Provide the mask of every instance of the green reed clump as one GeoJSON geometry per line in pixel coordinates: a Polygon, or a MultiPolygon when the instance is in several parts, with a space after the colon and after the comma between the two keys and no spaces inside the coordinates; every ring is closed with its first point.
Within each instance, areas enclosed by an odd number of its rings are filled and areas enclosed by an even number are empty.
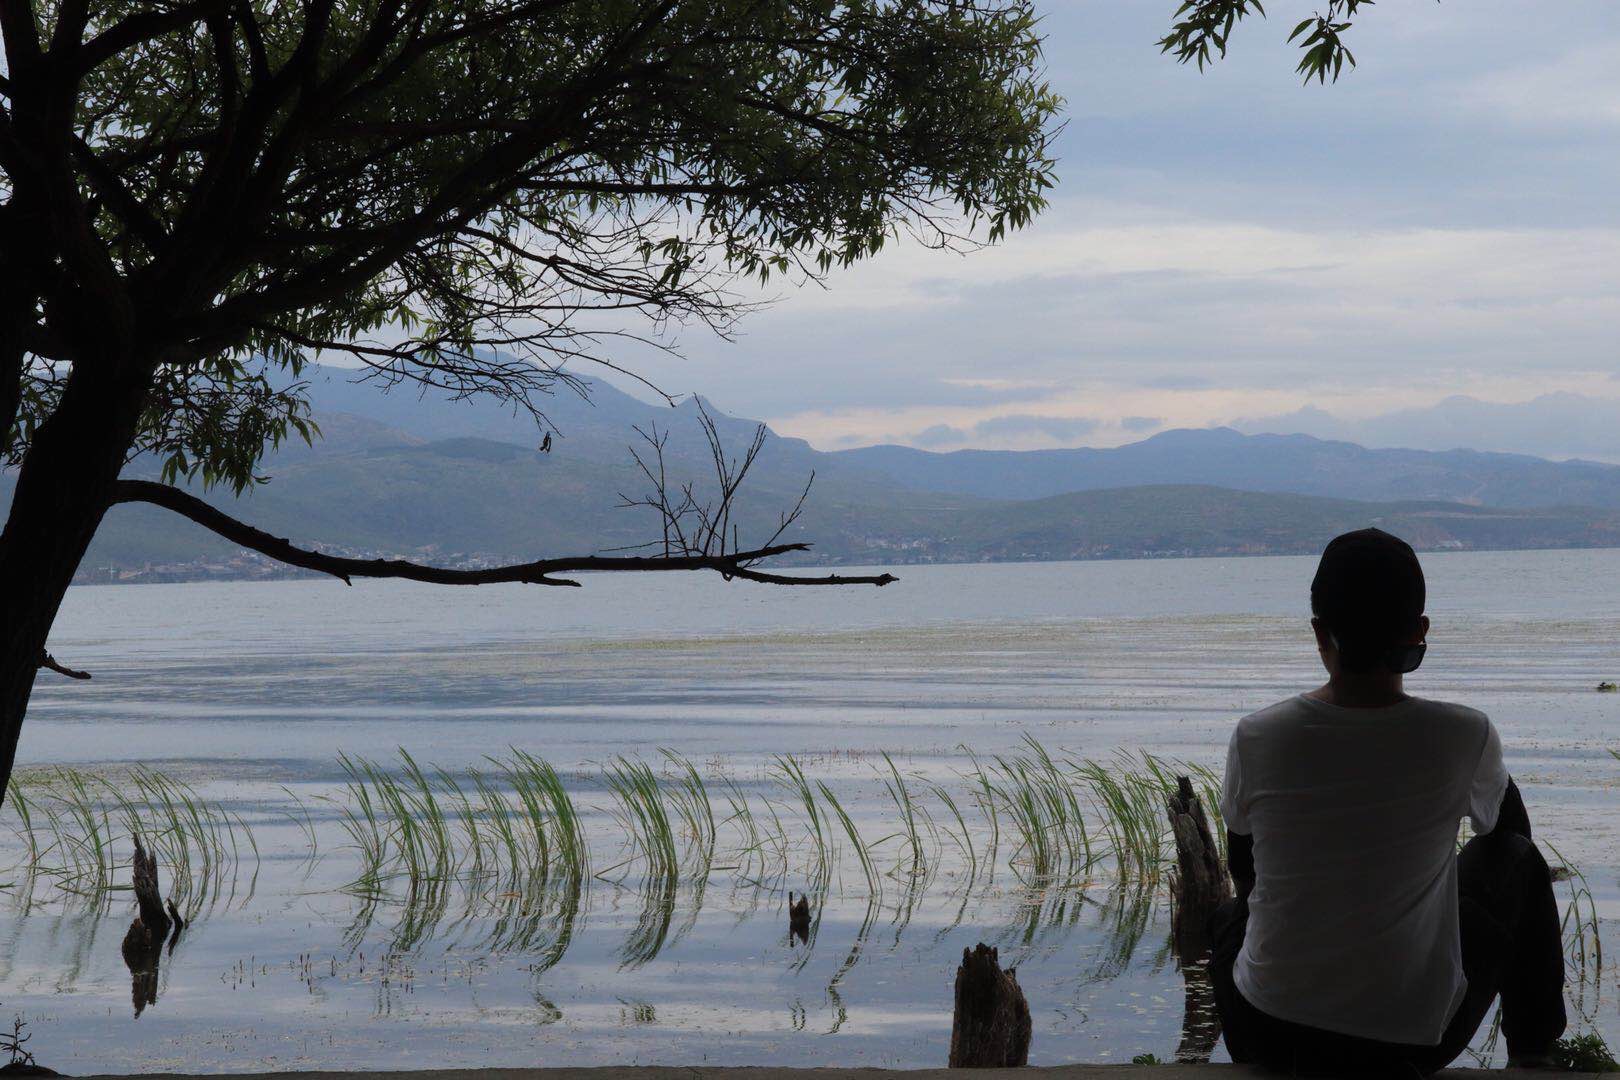
{"type": "Polygon", "coordinates": [[[717,839],[717,828],[713,806],[705,780],[691,761],[669,749],[663,749],[659,752],[676,776],[674,782],[667,787],[667,794],[689,843],[695,865],[705,875],[714,862],[717,839]]]}
{"type": "Polygon", "coordinates": [[[1144,751],[1134,755],[1119,750],[1107,761],[1068,759],[1069,768],[1086,790],[1118,879],[1153,884],[1175,863],[1174,837],[1168,826],[1166,799],[1175,791],[1177,775],[1189,776],[1218,836],[1224,860],[1224,833],[1219,816],[1219,779],[1205,767],[1185,761],[1171,761],[1144,751]]]}
{"type": "Polygon", "coordinates": [[[591,876],[591,858],[582,817],[560,774],[547,762],[525,751],[513,749],[508,760],[497,763],[499,772],[513,788],[523,812],[524,835],[530,840],[529,849],[533,854],[526,879],[542,885],[556,873],[573,887],[591,876]]]}
{"type": "Polygon", "coordinates": [[[100,905],[115,891],[128,890],[128,861],[136,836],[155,853],[169,881],[169,893],[190,916],[224,892],[232,891],[244,858],[250,857],[257,868],[259,851],[250,827],[236,814],[201,797],[190,785],[158,770],[139,765],[128,770],[115,781],[99,774],[60,765],[50,770],[19,775],[10,784],[8,804],[16,818],[12,826],[27,853],[16,868],[24,876],[24,890],[32,900],[35,885],[52,882],[58,891],[100,905]]]}
{"type": "Polygon", "coordinates": [[[926,857],[922,836],[922,825],[933,831],[932,820],[925,807],[914,800],[909,786],[889,753],[885,751],[881,754],[889,774],[883,778],[884,787],[900,818],[900,836],[904,842],[904,853],[897,863],[896,872],[905,876],[914,888],[923,886],[932,864],[926,857]]]}
{"type": "Polygon", "coordinates": [[[775,756],[773,770],[777,781],[795,801],[804,821],[810,854],[813,860],[809,874],[813,882],[823,884],[828,880],[833,862],[832,837],[817,797],[817,789],[809,779],[800,761],[792,754],[775,756]]]}
{"type": "Polygon", "coordinates": [[[644,762],[620,756],[607,766],[603,774],[603,782],[618,801],[612,813],[624,831],[628,845],[645,861],[645,876],[663,881],[677,880],[681,866],[676,834],[663,788],[651,767],[644,762]]]}
{"type": "Polygon", "coordinates": [[[856,823],[831,788],[823,781],[817,781],[817,786],[821,799],[829,809],[842,830],[854,853],[864,877],[868,895],[880,899],[883,894],[883,877],[876,865],[873,854],[876,845],[863,839],[856,823]]]}
{"type": "Polygon", "coordinates": [[[1025,735],[1024,752],[993,756],[989,770],[974,762],[979,771],[977,781],[1016,842],[1008,863],[1029,884],[1062,886],[1094,868],[1100,855],[1094,849],[1079,786],[1060,768],[1042,744],[1025,735]]]}
{"type": "Polygon", "coordinates": [[[536,893],[553,884],[576,891],[589,873],[590,855],[580,814],[562,778],[551,765],[525,752],[513,750],[507,759],[486,758],[493,770],[469,769],[464,783],[443,769],[423,769],[407,751],[399,750],[400,766],[394,771],[368,759],[339,756],[347,778],[343,794],[333,800],[360,865],[350,889],[380,896],[394,882],[403,880],[410,898],[422,892],[435,901],[451,882],[471,882],[490,890],[536,893]]]}
{"type": "Polygon", "coordinates": [[[925,781],[924,786],[950,815],[950,819],[945,823],[944,830],[957,849],[958,853],[967,864],[967,881],[969,889],[976,882],[979,871],[978,848],[973,839],[973,832],[955,797],[943,786],[934,781],[925,781]],[[955,822],[955,828],[951,826],[950,821],[955,822]]]}

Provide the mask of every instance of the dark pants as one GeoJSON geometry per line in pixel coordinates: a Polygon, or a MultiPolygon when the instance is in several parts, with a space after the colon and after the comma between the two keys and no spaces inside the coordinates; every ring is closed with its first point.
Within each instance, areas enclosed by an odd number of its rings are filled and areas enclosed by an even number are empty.
{"type": "Polygon", "coordinates": [[[1565,1029],[1561,928],[1548,865],[1532,842],[1516,833],[1500,832],[1470,840],[1459,855],[1459,910],[1461,945],[1467,993],[1437,1046],[1384,1043],[1282,1021],[1260,1011],[1243,998],[1233,983],[1233,967],[1242,944],[1248,919],[1247,900],[1228,901],[1213,916],[1211,978],[1227,1047],[1234,1061],[1259,1064],[1295,1073],[1437,1071],[1455,1059],[1468,1045],[1498,994],[1502,1001],[1502,1030],[1511,1058],[1544,1054],[1565,1029]]]}

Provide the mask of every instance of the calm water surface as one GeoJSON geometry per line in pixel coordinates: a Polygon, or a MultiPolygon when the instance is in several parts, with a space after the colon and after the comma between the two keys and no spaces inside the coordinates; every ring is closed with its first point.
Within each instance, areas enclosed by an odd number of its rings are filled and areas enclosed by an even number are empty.
{"type": "MultiPolygon", "coordinates": [[[[456,590],[406,584],[305,582],[84,587],[72,590],[51,642],[58,659],[96,673],[88,685],[41,676],[18,758],[25,768],[68,763],[112,776],[133,761],[159,766],[243,815],[261,852],[232,897],[215,898],[163,965],[157,1002],[136,1018],[119,945],[130,914],[127,898],[99,906],[39,891],[0,914],[0,1003],[28,1018],[41,1061],[64,1071],[698,1062],[925,1066],[944,1061],[952,977],[963,946],[992,940],[1016,960],[1036,1018],[1032,1064],[1173,1055],[1183,1034],[1183,978],[1167,948],[1163,896],[1121,894],[1106,883],[1033,895],[1011,875],[972,880],[948,851],[931,886],[872,905],[862,890],[834,880],[808,947],[786,934],[785,890],[807,884],[793,874],[764,884],[722,867],[704,891],[686,887],[657,913],[635,882],[595,879],[572,917],[552,911],[520,933],[489,895],[422,924],[406,904],[368,904],[341,889],[355,874],[336,806],[339,752],[389,760],[398,748],[455,774],[516,746],[562,768],[599,834],[612,831],[609,794],[585,778],[617,754],[651,757],[664,746],[768,799],[774,755],[790,752],[843,795],[869,838],[886,827],[883,750],[909,778],[960,790],[968,756],[1015,752],[1026,735],[1081,758],[1141,750],[1215,767],[1236,717],[1319,681],[1305,608],[1312,559],[1270,558],[902,568],[900,582],[883,589],[781,589],[698,576],[588,577],[582,590],[503,587],[456,590]],[[307,826],[320,837],[319,858],[308,861],[307,826]]],[[[1620,913],[1620,841],[1613,819],[1620,779],[1620,696],[1594,692],[1598,681],[1620,678],[1620,551],[1429,555],[1432,648],[1411,689],[1484,707],[1499,724],[1540,836],[1587,876],[1605,930],[1620,913]]],[[[1620,1043],[1612,959],[1601,984],[1579,987],[1582,1021],[1620,1043]]]]}

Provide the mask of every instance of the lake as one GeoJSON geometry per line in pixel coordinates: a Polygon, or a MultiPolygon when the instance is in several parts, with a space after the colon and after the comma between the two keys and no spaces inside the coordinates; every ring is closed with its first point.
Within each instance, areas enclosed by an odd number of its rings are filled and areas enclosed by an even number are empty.
{"type": "MultiPolygon", "coordinates": [[[[71,591],[50,643],[58,660],[95,673],[88,684],[41,674],[18,756],[36,831],[6,835],[0,862],[13,866],[0,915],[0,1008],[26,1018],[41,1062],[66,1072],[662,1063],[930,1066],[945,1061],[954,970],[964,947],[987,940],[1015,963],[1036,1019],[1031,1064],[1170,1057],[1190,1039],[1182,969],[1166,944],[1169,923],[1163,879],[1119,870],[1123,823],[1096,808],[1104,789],[1139,795],[1150,768],[1218,769],[1235,718],[1320,681],[1306,610],[1314,559],[1263,558],[904,567],[891,587],[785,589],[696,575],[586,576],[582,590],[311,581],[79,587],[71,591]],[[134,903],[93,880],[83,832],[105,836],[112,884],[127,884],[129,812],[162,835],[157,782],[197,800],[208,823],[168,838],[190,863],[161,870],[191,922],[141,998],[118,949],[134,903]],[[1043,753],[1077,799],[1077,818],[1034,823],[1054,848],[1040,854],[1003,797],[1040,788],[1043,753]],[[817,917],[808,941],[788,934],[787,891],[811,892],[817,917]],[[531,785],[566,802],[513,818],[522,845],[498,829],[531,785]],[[534,843],[563,844],[572,811],[585,854],[533,856],[534,843]],[[91,826],[75,825],[74,807],[93,804],[91,826]],[[436,819],[422,839],[400,822],[436,819]],[[90,784],[88,804],[64,777],[90,784]]],[[[1620,917],[1620,841],[1613,815],[1620,781],[1620,697],[1595,688],[1620,676],[1620,551],[1425,554],[1434,629],[1412,692],[1470,702],[1493,715],[1542,841],[1585,876],[1559,886],[1571,916],[1575,1026],[1620,1041],[1613,975],[1585,944],[1620,917]]],[[[1502,1063],[1482,1032],[1480,1060],[1502,1063]]]]}

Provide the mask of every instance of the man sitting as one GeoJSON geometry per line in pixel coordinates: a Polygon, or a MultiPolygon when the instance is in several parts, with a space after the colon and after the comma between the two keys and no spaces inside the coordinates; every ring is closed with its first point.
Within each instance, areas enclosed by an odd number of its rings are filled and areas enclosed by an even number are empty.
{"type": "Polygon", "coordinates": [[[1222,801],[1237,899],[1215,913],[1211,977],[1231,1058],[1299,1072],[1428,1073],[1442,1068],[1465,1049],[1498,994],[1510,1064],[1540,1065],[1565,1027],[1560,924],[1548,866],[1530,839],[1530,825],[1519,791],[1504,767],[1500,737],[1486,715],[1472,708],[1406,695],[1401,679],[1423,661],[1428,627],[1423,573],[1411,546],[1380,530],[1368,529],[1339,536],[1325,550],[1311,588],[1312,623],[1328,682],[1242,719],[1230,740],[1222,801]],[[1457,852],[1461,817],[1470,817],[1475,836],[1457,852]]]}

